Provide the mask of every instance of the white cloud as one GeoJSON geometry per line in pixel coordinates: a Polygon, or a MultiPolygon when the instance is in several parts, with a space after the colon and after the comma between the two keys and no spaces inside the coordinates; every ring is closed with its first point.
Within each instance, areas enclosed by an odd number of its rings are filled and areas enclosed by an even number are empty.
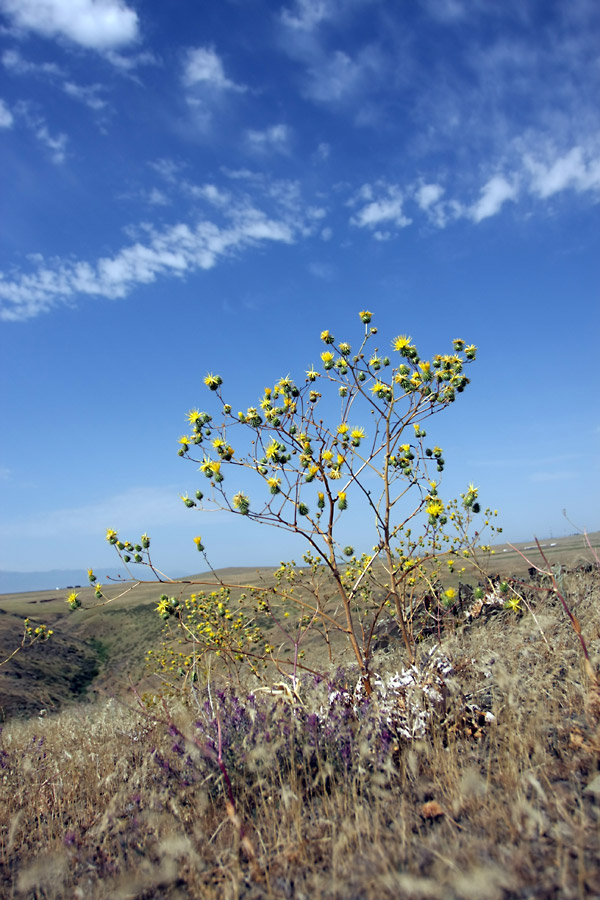
{"type": "Polygon", "coordinates": [[[126,56],[113,50],[104,52],[104,56],[115,68],[120,70],[122,74],[128,75],[135,83],[142,84],[136,76],[130,74],[132,70],[140,66],[146,65],[153,66],[160,65],[160,62],[152,52],[148,51],[144,51],[126,56]]]}
{"type": "Polygon", "coordinates": [[[68,139],[65,133],[52,134],[49,129],[45,119],[33,111],[28,103],[19,102],[15,108],[15,112],[32,132],[37,140],[50,151],[52,162],[59,165],[65,162],[68,139]]]}
{"type": "Polygon", "coordinates": [[[91,109],[95,111],[100,111],[108,106],[107,101],[98,96],[99,92],[103,90],[102,85],[94,84],[86,86],[78,85],[67,80],[63,85],[63,89],[67,95],[83,103],[91,109]]]}
{"type": "Polygon", "coordinates": [[[421,182],[420,186],[414,190],[414,197],[419,207],[427,216],[430,222],[437,227],[442,228],[448,224],[449,220],[454,219],[459,217],[461,210],[460,205],[453,201],[441,201],[446,189],[437,183],[427,183],[421,182]]]}
{"type": "Polygon", "coordinates": [[[262,152],[271,150],[282,153],[288,153],[292,132],[289,126],[282,124],[276,124],[262,131],[256,130],[246,130],[246,139],[251,149],[255,151],[262,152]]]}
{"type": "Polygon", "coordinates": [[[184,189],[193,197],[204,200],[219,209],[229,209],[233,207],[234,201],[232,194],[219,188],[215,185],[211,183],[200,185],[195,185],[186,183],[184,189]]]}
{"type": "Polygon", "coordinates": [[[0,129],[8,129],[12,127],[14,122],[14,118],[10,110],[7,106],[4,101],[0,99],[0,129]]]}
{"type": "Polygon", "coordinates": [[[45,123],[41,123],[34,129],[34,133],[39,142],[43,144],[50,152],[52,161],[58,165],[64,163],[66,156],[66,150],[68,141],[68,137],[63,133],[52,135],[45,123]]]}
{"type": "MultiPolygon", "coordinates": [[[[58,259],[46,261],[38,256],[34,261],[35,271],[10,279],[0,274],[0,320],[11,321],[25,320],[82,295],[98,296],[113,299],[126,297],[137,285],[151,283],[160,277],[183,277],[198,271],[211,269],[222,259],[265,242],[291,244],[299,237],[314,232],[316,219],[293,204],[291,198],[279,187],[280,196],[275,198],[280,214],[271,215],[251,204],[245,197],[225,211],[230,222],[221,226],[207,220],[201,220],[194,225],[180,223],[158,230],[149,225],[140,227],[147,237],[125,247],[113,256],[102,258],[93,263],[58,259]]],[[[210,186],[206,186],[205,197],[211,198],[210,186]]]]}
{"type": "Polygon", "coordinates": [[[308,76],[305,92],[308,97],[319,102],[340,102],[368,89],[382,74],[384,66],[384,60],[380,50],[372,46],[366,46],[354,58],[339,49],[332,54],[326,52],[313,61],[308,70],[308,76]]]}
{"type": "Polygon", "coordinates": [[[7,70],[16,75],[35,74],[46,76],[51,76],[62,77],[64,74],[62,68],[55,63],[34,63],[24,58],[17,50],[9,49],[2,54],[2,64],[7,70]]]}
{"type": "Polygon", "coordinates": [[[281,20],[288,27],[292,29],[304,31],[311,30],[323,21],[331,18],[335,15],[336,4],[329,0],[296,0],[292,8],[284,8],[281,13],[281,20]]]}
{"type": "Polygon", "coordinates": [[[184,65],[183,78],[184,85],[189,88],[196,86],[208,87],[219,90],[231,90],[243,92],[247,90],[246,86],[237,84],[226,77],[222,61],[214,49],[210,47],[189,48],[184,65]]]}
{"type": "Polygon", "coordinates": [[[327,281],[333,281],[336,274],[336,268],[332,265],[328,263],[311,262],[308,267],[310,274],[317,278],[327,281]]]}
{"type": "Polygon", "coordinates": [[[438,184],[429,183],[427,184],[421,184],[415,194],[418,205],[423,210],[429,210],[432,205],[438,203],[444,192],[444,188],[438,184]]]}
{"type": "Polygon", "coordinates": [[[138,18],[137,13],[120,0],[0,0],[0,7],[17,27],[32,31],[47,37],[64,37],[84,47],[99,50],[105,50],[130,43],[138,38],[138,18]]]}
{"type": "Polygon", "coordinates": [[[178,175],[182,172],[185,167],[184,164],[168,158],[160,158],[147,164],[165,180],[171,184],[175,183],[178,175]]]}
{"type": "Polygon", "coordinates": [[[471,208],[469,212],[470,217],[476,222],[479,222],[498,213],[506,201],[516,199],[518,192],[516,184],[508,182],[502,175],[495,175],[484,186],[481,191],[481,195],[479,199],[471,208]]]}
{"type": "Polygon", "coordinates": [[[148,203],[155,206],[164,206],[169,204],[170,202],[167,196],[163,192],[156,188],[152,188],[148,193],[146,197],[148,203]]]}
{"type": "MultiPolygon", "coordinates": [[[[398,186],[379,183],[374,186],[367,184],[363,185],[357,194],[360,201],[369,200],[366,204],[351,217],[351,223],[359,227],[374,228],[383,223],[401,228],[408,226],[412,221],[403,214],[403,206],[404,198],[398,186]]],[[[376,236],[378,240],[385,240],[389,238],[389,233],[378,230],[376,236]]]]}
{"type": "Polygon", "coordinates": [[[600,156],[585,161],[583,148],[576,146],[563,156],[550,163],[541,163],[529,156],[525,159],[525,165],[531,176],[531,190],[540,197],[545,199],[563,190],[571,188],[579,192],[600,189],[600,156]]]}
{"type": "Polygon", "coordinates": [[[321,161],[325,161],[329,158],[331,150],[330,144],[326,142],[320,142],[315,152],[314,156],[316,160],[321,161]]]}
{"type": "Polygon", "coordinates": [[[373,0],[294,0],[291,6],[283,8],[280,15],[282,23],[293,31],[300,32],[310,32],[317,28],[322,22],[339,20],[344,17],[355,8],[371,2],[373,0]]]}
{"type": "Polygon", "coordinates": [[[425,7],[432,18],[444,23],[452,23],[464,18],[466,12],[462,0],[426,0],[425,7]]]}

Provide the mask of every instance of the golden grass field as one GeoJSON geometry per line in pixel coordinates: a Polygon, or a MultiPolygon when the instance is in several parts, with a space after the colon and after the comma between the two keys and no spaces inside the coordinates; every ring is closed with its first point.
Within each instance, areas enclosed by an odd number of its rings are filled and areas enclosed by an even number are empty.
{"type": "MultiPolygon", "coordinates": [[[[145,651],[161,642],[162,623],[154,611],[162,587],[144,585],[107,607],[70,612],[56,591],[0,597],[0,659],[4,659],[19,641],[24,616],[51,626],[55,633],[49,642],[24,650],[0,670],[4,719],[0,740],[0,898],[98,898],[187,900],[191,898],[327,898],[363,900],[519,900],[600,897],[600,700],[592,673],[584,667],[579,641],[555,593],[523,588],[529,603],[520,616],[505,608],[443,634],[422,641],[411,687],[367,701],[354,693],[356,678],[350,661],[300,681],[299,700],[225,685],[217,674],[181,691],[148,691],[145,651]],[[445,659],[442,677],[431,665],[445,659]]],[[[551,565],[562,565],[561,587],[586,639],[594,672],[600,663],[600,572],[582,536],[542,542],[551,565]]],[[[402,647],[390,642],[377,653],[375,668],[384,686],[409,667],[402,647]]],[[[527,581],[527,563],[500,544],[488,565],[493,572],[527,581]]],[[[257,577],[251,570],[231,569],[221,576],[239,585],[257,577]]],[[[84,604],[93,602],[91,589],[82,590],[84,604]]],[[[600,532],[589,537],[597,549],[600,532]]]]}

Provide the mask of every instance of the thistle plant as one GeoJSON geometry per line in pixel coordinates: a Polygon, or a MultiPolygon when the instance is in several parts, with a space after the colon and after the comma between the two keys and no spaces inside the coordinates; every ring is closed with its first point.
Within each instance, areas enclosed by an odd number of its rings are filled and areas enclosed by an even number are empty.
{"type": "Polygon", "coordinates": [[[38,643],[44,643],[54,634],[53,630],[44,624],[33,624],[28,617],[23,620],[23,633],[20,644],[4,659],[0,661],[0,667],[4,666],[14,658],[21,651],[38,643]]]}
{"type": "MultiPolygon", "coordinates": [[[[393,339],[389,351],[378,348],[370,311],[359,313],[363,328],[356,348],[326,330],[321,333],[320,365],[309,367],[300,383],[287,374],[266,388],[256,404],[236,412],[226,395],[223,377],[211,373],[203,380],[212,398],[211,412],[194,408],[187,413],[188,433],[179,439],[179,455],[198,465],[202,486],[180,498],[187,508],[201,510],[218,509],[301,536],[306,545],[302,568],[284,563],[276,573],[276,587],[249,586],[249,596],[257,613],[266,613],[283,641],[294,647],[292,660],[279,656],[254,623],[231,614],[221,592],[195,594],[190,600],[162,597],[157,612],[166,620],[174,616],[195,653],[213,651],[232,659],[269,659],[283,671],[305,667],[301,643],[309,629],[319,629],[331,652],[334,637],[342,635],[349,644],[368,691],[376,630],[383,619],[393,618],[411,660],[415,659],[415,622],[427,593],[433,596],[436,609],[451,607],[454,589],[441,587],[442,575],[454,572],[461,559],[475,558],[476,542],[471,533],[472,518],[480,512],[477,488],[471,484],[458,501],[444,501],[439,489],[445,462],[442,448],[426,442],[425,420],[450,406],[470,383],[465,371],[476,357],[476,347],[454,339],[451,352],[423,361],[413,340],[404,334],[393,339]],[[370,551],[359,553],[338,536],[346,531],[345,518],[353,507],[372,521],[375,541],[370,551]],[[247,472],[255,478],[249,490],[247,472]]],[[[126,561],[147,562],[149,539],[136,546],[119,540],[115,531],[106,535],[126,561]]],[[[202,537],[194,538],[198,551],[206,554],[202,537]]]]}
{"type": "MultiPolygon", "coordinates": [[[[484,528],[494,530],[492,509],[481,510],[477,489],[472,483],[456,500],[442,497],[441,478],[445,465],[443,449],[427,440],[426,421],[452,404],[470,383],[465,370],[476,358],[476,347],[456,338],[449,352],[423,360],[411,336],[399,335],[380,350],[370,311],[361,311],[361,333],[355,347],[324,329],[319,366],[311,365],[298,383],[288,374],[267,386],[256,404],[235,412],[221,375],[210,373],[203,379],[211,401],[210,412],[194,408],[187,413],[188,432],[179,439],[178,455],[197,464],[201,479],[191,494],[182,495],[181,500],[191,511],[220,510],[297,535],[304,543],[303,566],[284,562],[274,574],[274,584],[247,584],[233,606],[229,586],[217,577],[219,589],[184,597],[185,582],[176,596],[162,595],[156,610],[164,621],[178,626],[187,651],[162,660],[162,668],[196,677],[206,655],[217,654],[234,668],[247,663],[254,673],[269,663],[295,682],[299,670],[312,671],[303,648],[307,635],[321,635],[333,663],[341,644],[350,648],[367,693],[371,691],[372,659],[380,629],[395,626],[411,663],[416,659],[415,645],[426,629],[441,636],[442,626],[455,607],[456,589],[446,581],[461,575],[468,563],[483,571],[479,554],[490,549],[479,542],[484,528]],[[373,524],[373,547],[356,549],[346,540],[352,511],[373,524]],[[482,513],[484,523],[474,530],[474,519],[482,513]]],[[[150,538],[145,533],[136,544],[121,539],[116,531],[108,528],[106,536],[128,570],[132,563],[148,566],[158,581],[176,584],[156,568],[150,556],[150,538]]],[[[109,602],[90,569],[96,599],[109,602]]],[[[211,569],[203,537],[192,539],[211,569]]],[[[76,609],[77,598],[67,601],[76,609]]]]}

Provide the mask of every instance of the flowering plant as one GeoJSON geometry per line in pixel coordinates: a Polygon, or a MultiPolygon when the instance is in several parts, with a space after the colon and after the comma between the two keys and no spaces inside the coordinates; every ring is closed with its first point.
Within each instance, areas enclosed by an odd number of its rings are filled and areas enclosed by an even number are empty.
{"type": "MultiPolygon", "coordinates": [[[[371,660],[380,627],[391,618],[412,661],[415,657],[416,622],[437,621],[453,607],[456,590],[442,587],[442,573],[451,574],[464,558],[476,559],[476,536],[471,535],[471,519],[481,512],[477,489],[472,483],[457,501],[441,498],[439,477],[446,467],[442,448],[427,443],[426,420],[451,405],[470,383],[465,371],[476,357],[476,347],[454,339],[451,352],[423,360],[412,338],[402,334],[391,341],[389,353],[374,346],[377,333],[368,310],[359,314],[363,329],[356,347],[323,330],[320,367],[311,366],[300,383],[287,374],[265,389],[257,404],[235,413],[225,394],[224,378],[211,373],[203,380],[211,395],[211,412],[194,408],[187,413],[188,433],[179,439],[178,455],[199,465],[203,487],[180,498],[189,509],[219,509],[299,535],[305,542],[304,567],[284,563],[275,573],[275,586],[250,585],[240,601],[251,600],[256,616],[253,621],[230,611],[222,592],[230,588],[221,581],[221,590],[195,594],[189,601],[163,595],[157,609],[163,620],[176,619],[194,652],[185,661],[212,651],[233,660],[248,660],[255,672],[258,661],[272,661],[282,672],[307,667],[301,645],[307,633],[319,630],[333,658],[334,637],[342,636],[349,645],[368,692],[371,688],[371,660]],[[353,509],[373,522],[374,546],[359,555],[343,536],[353,509]],[[294,651],[291,658],[278,654],[256,624],[262,613],[294,651]],[[251,491],[243,471],[250,472],[256,483],[251,491]]],[[[151,564],[147,534],[137,545],[121,541],[111,528],[106,535],[124,560],[151,564]]],[[[202,537],[193,538],[199,552],[206,553],[202,537]]],[[[485,525],[493,514],[485,510],[485,525]]]]}

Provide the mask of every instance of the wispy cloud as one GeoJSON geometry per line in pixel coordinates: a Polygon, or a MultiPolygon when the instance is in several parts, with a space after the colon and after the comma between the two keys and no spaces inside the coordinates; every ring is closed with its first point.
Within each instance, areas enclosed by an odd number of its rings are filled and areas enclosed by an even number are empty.
{"type": "Polygon", "coordinates": [[[518,193],[516,185],[510,182],[501,175],[495,175],[483,186],[479,200],[474,204],[469,213],[475,222],[479,222],[486,218],[496,215],[499,212],[506,201],[515,199],[518,193]]]}
{"type": "Polygon", "coordinates": [[[585,153],[582,147],[576,146],[564,155],[550,162],[545,163],[528,156],[525,160],[525,167],[531,177],[531,191],[542,198],[547,198],[563,190],[572,189],[579,192],[600,190],[600,153],[593,157],[585,153]]]}
{"type": "Polygon", "coordinates": [[[290,127],[284,124],[275,124],[263,130],[254,130],[250,129],[246,131],[246,140],[248,145],[251,150],[260,153],[272,151],[285,154],[289,152],[292,131],[290,127]]]}
{"type": "Polygon", "coordinates": [[[432,18],[443,23],[454,23],[463,19],[466,14],[465,6],[463,0],[425,0],[424,6],[432,18]]]}
{"type": "Polygon", "coordinates": [[[137,39],[139,31],[139,22],[137,13],[120,0],[47,0],[0,0],[0,7],[15,27],[50,38],[60,37],[65,38],[85,48],[99,50],[105,50],[129,44],[137,39]]]}
{"type": "Polygon", "coordinates": [[[12,127],[14,123],[14,117],[12,113],[4,101],[0,98],[0,129],[8,129],[12,127]]]}
{"type": "Polygon", "coordinates": [[[345,103],[372,90],[383,76],[386,61],[380,49],[375,46],[365,46],[357,55],[352,57],[343,51],[337,50],[332,53],[322,52],[312,59],[307,70],[304,90],[304,94],[312,100],[325,103],[345,103]]]}
{"type": "Polygon", "coordinates": [[[182,77],[184,85],[188,88],[195,87],[208,88],[219,91],[232,91],[245,92],[247,87],[233,81],[225,75],[223,63],[213,47],[196,47],[188,50],[185,58],[182,77]]]}
{"type": "Polygon", "coordinates": [[[324,213],[321,209],[308,206],[302,208],[294,191],[283,184],[272,185],[271,200],[276,206],[271,214],[252,204],[245,195],[224,205],[222,194],[210,184],[196,190],[213,206],[224,206],[225,223],[219,224],[204,218],[194,223],[183,222],[160,229],[145,224],[139,227],[140,238],[111,257],[104,257],[93,263],[83,261],[32,259],[33,271],[13,278],[0,276],[0,319],[7,321],[25,320],[79,296],[97,296],[113,299],[126,297],[137,285],[153,283],[159,277],[184,277],[192,273],[213,268],[219,261],[265,242],[291,244],[300,237],[313,232],[324,213]]]}
{"type": "Polygon", "coordinates": [[[40,115],[27,103],[20,101],[14,109],[19,118],[33,134],[37,141],[49,151],[52,162],[58,165],[65,163],[68,140],[68,136],[63,133],[52,133],[44,117],[40,115]]]}
{"type": "Polygon", "coordinates": [[[49,76],[60,77],[64,77],[64,71],[58,64],[50,62],[37,63],[30,60],[25,59],[19,51],[14,49],[8,49],[2,53],[2,63],[5,69],[15,75],[38,75],[46,78],[49,76]]]}
{"type": "MultiPolygon", "coordinates": [[[[403,228],[411,224],[411,219],[406,216],[403,211],[404,197],[398,186],[379,182],[374,185],[368,184],[363,185],[351,204],[358,206],[357,212],[351,217],[350,223],[358,227],[374,229],[382,225],[388,226],[392,225],[398,228],[403,228]]],[[[379,238],[384,237],[383,233],[379,232],[379,238]]]]}
{"type": "Polygon", "coordinates": [[[289,6],[283,7],[280,13],[281,22],[288,28],[297,32],[311,32],[325,22],[334,22],[345,18],[358,7],[372,3],[374,0],[294,0],[289,6]]]}
{"type": "Polygon", "coordinates": [[[337,4],[331,0],[297,0],[289,7],[284,7],[281,12],[281,20],[285,26],[294,30],[310,31],[324,21],[333,18],[336,13],[337,4]]]}
{"type": "Polygon", "coordinates": [[[108,105],[106,100],[99,96],[103,89],[102,85],[98,84],[94,84],[85,86],[76,84],[70,80],[63,83],[63,89],[67,95],[77,100],[96,112],[105,109],[108,105]]]}

